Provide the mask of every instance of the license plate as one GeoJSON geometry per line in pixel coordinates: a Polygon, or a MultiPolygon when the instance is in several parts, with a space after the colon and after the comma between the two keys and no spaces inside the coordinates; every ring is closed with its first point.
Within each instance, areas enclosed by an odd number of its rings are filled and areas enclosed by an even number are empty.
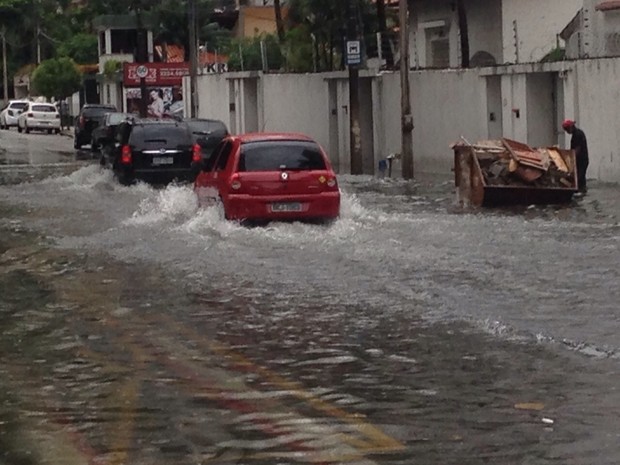
{"type": "Polygon", "coordinates": [[[280,202],[276,203],[271,203],[271,211],[276,212],[298,212],[302,210],[302,205],[298,202],[280,202]]]}
{"type": "Polygon", "coordinates": [[[169,165],[174,163],[174,158],[172,157],[153,157],[152,164],[155,165],[169,165]]]}

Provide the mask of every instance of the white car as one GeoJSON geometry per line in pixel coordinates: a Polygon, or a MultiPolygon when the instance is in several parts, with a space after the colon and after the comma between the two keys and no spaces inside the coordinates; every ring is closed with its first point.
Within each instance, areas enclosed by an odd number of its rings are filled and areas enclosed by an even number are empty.
{"type": "Polygon", "coordinates": [[[55,105],[48,103],[43,103],[29,102],[27,106],[18,117],[18,131],[20,132],[24,131],[28,133],[32,130],[38,130],[47,131],[51,134],[53,132],[60,133],[61,125],[60,115],[55,105]]]}
{"type": "Polygon", "coordinates": [[[13,126],[16,127],[19,116],[25,107],[27,107],[30,102],[26,100],[11,100],[6,107],[4,107],[0,113],[0,129],[9,129],[13,126]]]}

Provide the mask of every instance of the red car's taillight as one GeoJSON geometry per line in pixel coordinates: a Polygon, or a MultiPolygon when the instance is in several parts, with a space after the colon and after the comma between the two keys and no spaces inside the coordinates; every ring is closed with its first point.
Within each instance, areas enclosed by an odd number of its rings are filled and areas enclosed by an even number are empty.
{"type": "Polygon", "coordinates": [[[230,187],[234,190],[238,190],[241,189],[241,184],[240,177],[238,173],[236,173],[232,175],[230,187]]]}
{"type": "Polygon", "coordinates": [[[199,163],[202,159],[202,150],[200,145],[195,143],[192,149],[192,162],[199,163]]]}
{"type": "Polygon", "coordinates": [[[337,181],[335,177],[331,177],[327,179],[326,185],[331,188],[337,187],[337,181]]]}
{"type": "Polygon", "coordinates": [[[122,148],[121,155],[121,164],[123,164],[128,165],[132,163],[132,154],[131,149],[128,145],[124,145],[122,148]]]}

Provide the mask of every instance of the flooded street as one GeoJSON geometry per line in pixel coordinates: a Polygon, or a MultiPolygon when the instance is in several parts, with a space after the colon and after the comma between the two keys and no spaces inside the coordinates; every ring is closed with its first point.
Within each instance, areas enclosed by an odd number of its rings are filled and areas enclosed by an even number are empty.
{"type": "Polygon", "coordinates": [[[199,209],[190,185],[123,187],[93,160],[79,160],[71,150],[72,140],[58,136],[24,136],[2,131],[0,168],[0,464],[257,464],[451,464],[614,465],[620,462],[620,270],[620,208],[617,204],[619,186],[591,182],[589,195],[566,206],[463,211],[456,207],[452,178],[426,178],[413,182],[341,175],[342,216],[333,226],[278,224],[250,229],[224,220],[217,208],[199,209]]]}

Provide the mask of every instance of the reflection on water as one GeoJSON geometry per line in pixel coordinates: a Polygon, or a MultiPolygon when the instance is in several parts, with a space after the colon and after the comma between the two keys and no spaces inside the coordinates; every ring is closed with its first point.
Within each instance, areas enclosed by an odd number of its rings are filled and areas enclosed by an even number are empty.
{"type": "Polygon", "coordinates": [[[413,183],[342,176],[343,216],[334,225],[272,224],[263,228],[247,228],[223,220],[216,208],[199,209],[189,185],[120,187],[108,171],[90,165],[65,175],[0,188],[0,349],[0,448],[7,463],[239,463],[243,464],[344,463],[364,464],[457,463],[613,464],[620,459],[617,381],[619,275],[617,267],[619,230],[614,186],[593,186],[588,197],[571,205],[484,211],[460,211],[453,205],[452,184],[445,180],[413,183]]]}

